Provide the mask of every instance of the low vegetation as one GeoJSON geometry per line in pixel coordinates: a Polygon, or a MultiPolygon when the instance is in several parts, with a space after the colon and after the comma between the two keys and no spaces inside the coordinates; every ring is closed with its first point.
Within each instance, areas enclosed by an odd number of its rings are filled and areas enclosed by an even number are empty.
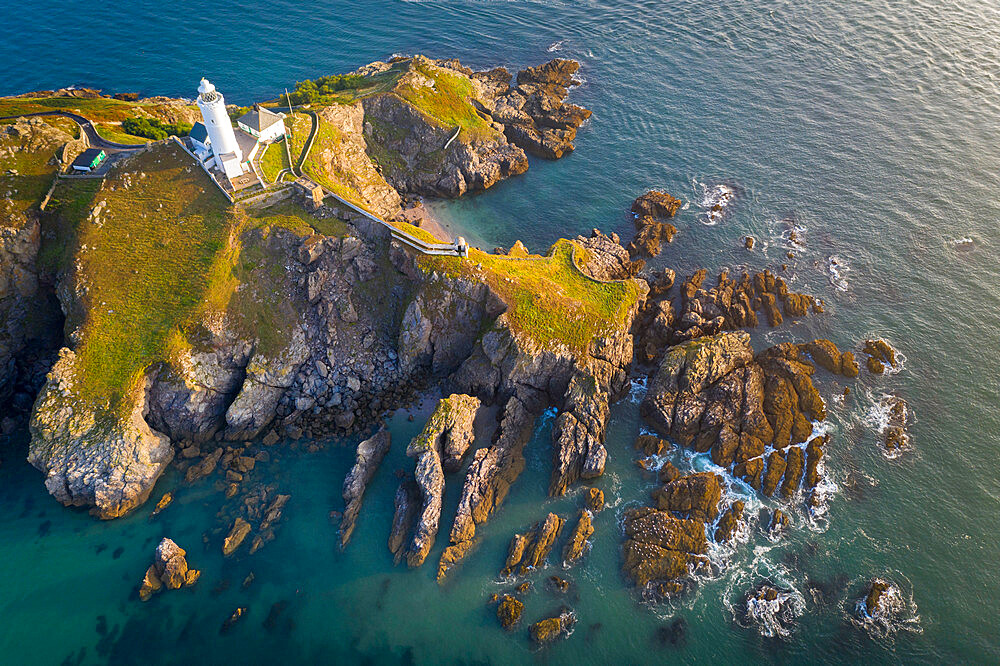
{"type": "Polygon", "coordinates": [[[175,108],[165,104],[129,102],[102,97],[93,98],[38,96],[40,97],[10,97],[0,98],[0,116],[10,116],[49,111],[62,111],[78,113],[95,122],[120,122],[137,115],[136,110],[141,108],[145,114],[154,117],[165,118],[175,116],[175,108]]]}
{"type": "Polygon", "coordinates": [[[138,118],[132,117],[124,120],[121,125],[122,132],[136,136],[156,140],[162,140],[172,135],[185,136],[192,130],[193,124],[181,121],[174,123],[168,123],[152,118],[138,118]]]}
{"type": "Polygon", "coordinates": [[[573,353],[587,354],[594,339],[622,330],[641,292],[633,281],[599,282],[585,275],[576,264],[576,254],[583,251],[575,242],[563,239],[552,246],[547,256],[530,255],[524,258],[490,254],[472,248],[468,260],[451,257],[423,256],[418,260],[423,270],[443,272],[456,277],[461,276],[487,283],[508,306],[506,316],[512,330],[544,348],[564,347],[573,353]]]}
{"type": "Polygon", "coordinates": [[[371,85],[370,79],[355,74],[325,75],[313,80],[306,80],[297,83],[293,92],[288,94],[293,105],[328,103],[336,98],[336,93],[347,90],[357,90],[371,85]]]}
{"type": "Polygon", "coordinates": [[[269,183],[273,183],[277,182],[278,176],[283,170],[290,168],[285,146],[284,139],[267,145],[265,152],[260,160],[260,165],[264,177],[269,183]]]}
{"type": "Polygon", "coordinates": [[[491,136],[497,133],[488,120],[480,115],[470,100],[475,98],[475,91],[469,78],[459,73],[428,65],[424,62],[414,61],[411,66],[413,71],[430,80],[433,85],[420,85],[418,77],[409,78],[403,77],[393,91],[432,118],[449,127],[460,127],[462,131],[474,137],[481,136],[491,136]]]}

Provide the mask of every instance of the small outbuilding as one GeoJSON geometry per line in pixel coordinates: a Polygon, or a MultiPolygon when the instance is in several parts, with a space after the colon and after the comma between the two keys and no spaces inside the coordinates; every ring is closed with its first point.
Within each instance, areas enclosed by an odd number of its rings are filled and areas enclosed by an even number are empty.
{"type": "Polygon", "coordinates": [[[88,148],[81,153],[72,163],[72,170],[86,173],[92,171],[98,167],[106,160],[107,156],[104,150],[99,148],[88,148]]]}
{"type": "Polygon", "coordinates": [[[189,133],[189,137],[196,150],[209,150],[211,145],[208,131],[204,123],[199,121],[195,123],[189,133]]]}

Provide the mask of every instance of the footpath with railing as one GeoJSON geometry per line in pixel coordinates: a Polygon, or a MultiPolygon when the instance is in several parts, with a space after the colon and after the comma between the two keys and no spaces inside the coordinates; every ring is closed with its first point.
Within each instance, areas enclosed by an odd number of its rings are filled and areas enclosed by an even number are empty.
{"type": "Polygon", "coordinates": [[[463,237],[459,237],[452,243],[437,243],[429,242],[406,231],[384,220],[351,202],[318,183],[303,173],[301,169],[312,147],[319,128],[319,121],[314,111],[307,110],[312,122],[310,134],[296,165],[293,167],[294,175],[311,183],[315,186],[321,187],[325,196],[334,198],[343,206],[388,230],[392,238],[423,254],[468,257],[468,245],[463,237]]]}

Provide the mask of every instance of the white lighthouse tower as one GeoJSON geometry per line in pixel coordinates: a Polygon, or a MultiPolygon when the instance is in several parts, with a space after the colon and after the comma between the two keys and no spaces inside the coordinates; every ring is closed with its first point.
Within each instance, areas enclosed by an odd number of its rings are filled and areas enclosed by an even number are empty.
{"type": "Polygon", "coordinates": [[[236,138],[232,124],[226,109],[223,95],[206,79],[202,77],[198,90],[197,104],[200,109],[216,163],[225,173],[228,178],[233,179],[243,175],[243,155],[236,138]]]}

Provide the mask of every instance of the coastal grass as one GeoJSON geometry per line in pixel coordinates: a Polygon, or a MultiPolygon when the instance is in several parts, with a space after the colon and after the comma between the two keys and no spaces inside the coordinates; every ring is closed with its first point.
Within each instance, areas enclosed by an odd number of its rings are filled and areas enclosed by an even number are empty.
{"type": "MultiPolygon", "coordinates": [[[[232,249],[236,222],[228,203],[181,149],[171,145],[160,147],[133,158],[116,169],[92,199],[95,206],[105,202],[101,210],[77,222],[77,277],[86,292],[78,313],[80,338],[77,350],[81,396],[113,410],[130,408],[129,400],[150,365],[167,359],[181,327],[210,295],[212,278],[218,275],[227,251],[232,249]]],[[[70,195],[71,206],[81,206],[86,194],[70,195]]]]}
{"type": "Polygon", "coordinates": [[[431,80],[432,85],[421,85],[413,79],[401,78],[394,92],[427,115],[448,127],[460,127],[462,132],[469,138],[487,138],[498,134],[488,120],[482,117],[469,100],[477,97],[471,79],[460,73],[448,71],[422,62],[414,61],[412,65],[414,71],[431,80]]]}
{"type": "Polygon", "coordinates": [[[24,214],[31,208],[39,203],[53,182],[58,168],[55,162],[55,154],[59,147],[57,143],[46,141],[40,146],[33,145],[24,139],[4,134],[0,134],[0,218],[0,228],[11,226],[20,226],[24,214]]]}
{"type": "Polygon", "coordinates": [[[487,283],[508,306],[506,317],[512,330],[546,349],[564,348],[575,354],[588,354],[594,340],[624,330],[629,312],[633,309],[640,294],[638,285],[632,280],[601,282],[587,276],[579,267],[581,247],[572,241],[561,239],[553,245],[547,256],[532,255],[522,257],[488,254],[472,247],[468,259],[452,257],[422,256],[418,262],[425,271],[437,270],[454,277],[463,277],[487,283]]]}
{"type": "Polygon", "coordinates": [[[167,114],[168,104],[129,102],[107,98],[89,98],[44,96],[32,97],[0,97],[0,117],[48,111],[65,111],[79,114],[93,121],[102,122],[119,122],[136,115],[136,110],[141,109],[146,114],[157,118],[166,119],[176,114],[172,111],[167,114]]]}
{"type": "Polygon", "coordinates": [[[272,143],[267,146],[263,155],[260,159],[260,163],[261,169],[266,180],[271,183],[277,182],[278,174],[285,169],[289,169],[290,167],[284,144],[284,139],[272,143]]]}
{"type": "Polygon", "coordinates": [[[122,131],[120,125],[114,125],[107,123],[94,124],[96,129],[101,137],[107,140],[118,143],[129,145],[142,145],[148,143],[149,139],[133,135],[122,131]]]}

